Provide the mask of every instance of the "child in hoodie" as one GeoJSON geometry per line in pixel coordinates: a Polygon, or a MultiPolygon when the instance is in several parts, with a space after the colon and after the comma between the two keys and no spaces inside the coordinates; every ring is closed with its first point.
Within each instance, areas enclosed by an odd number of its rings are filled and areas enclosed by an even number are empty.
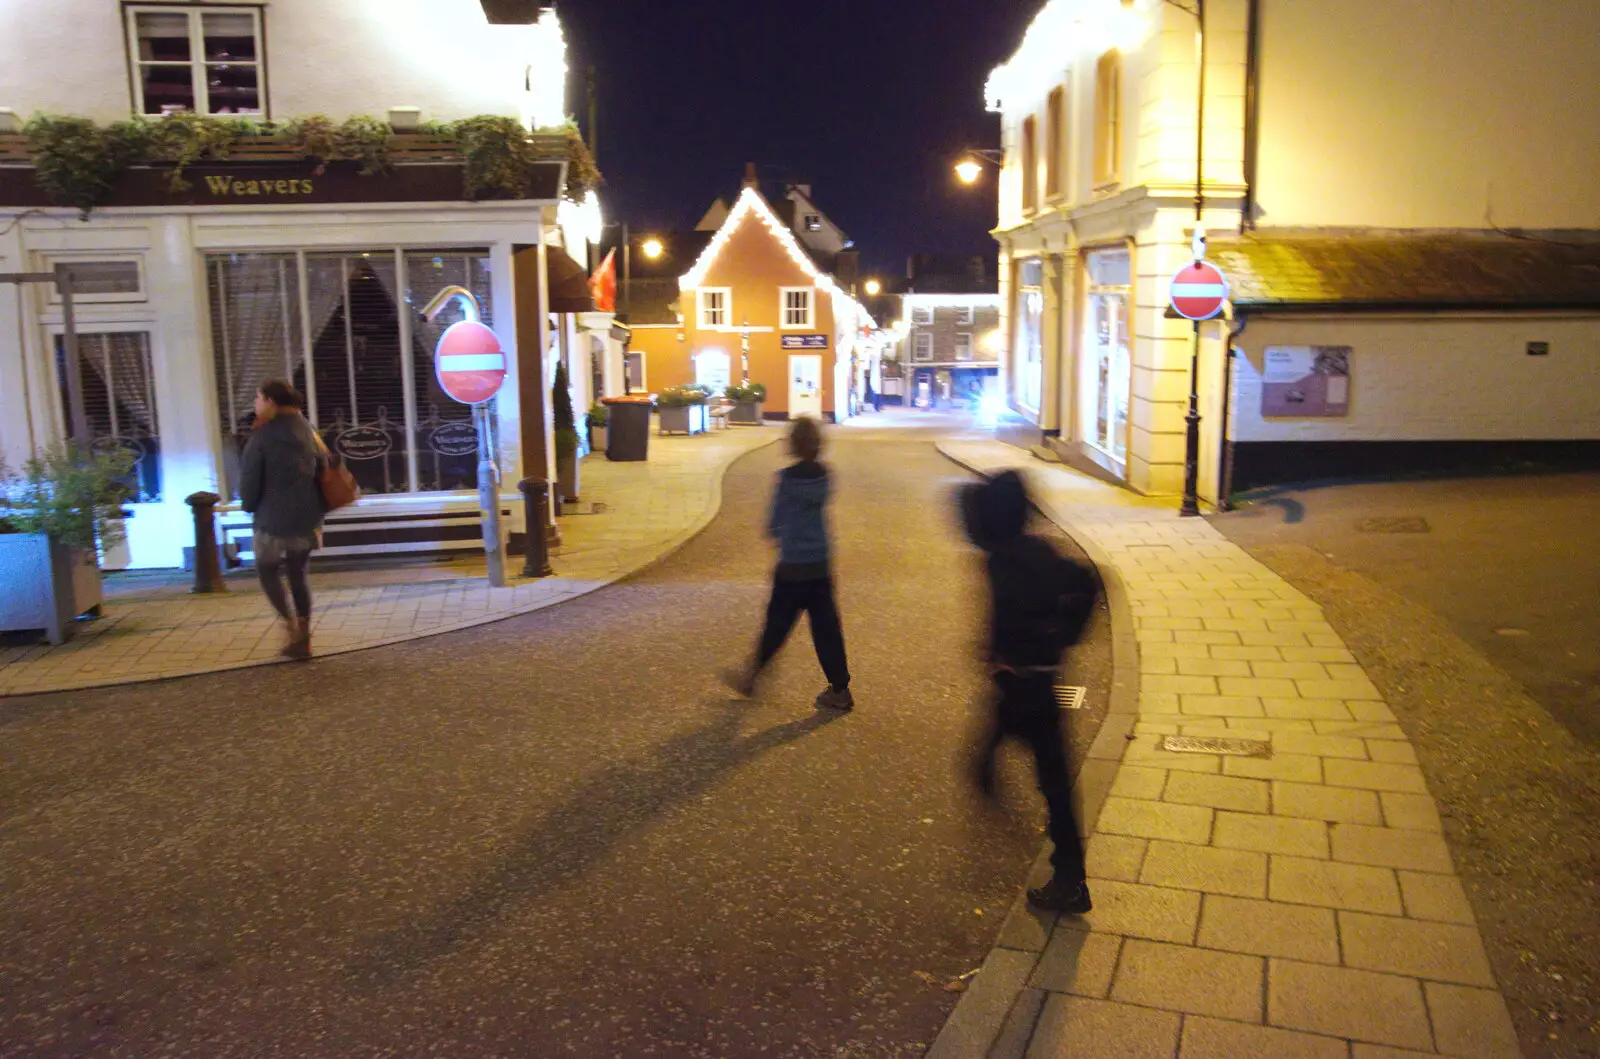
{"type": "Polygon", "coordinates": [[[818,461],[821,449],[821,430],[816,420],[802,416],[792,423],[788,444],[796,461],[779,473],[768,520],[768,535],[778,542],[780,552],[764,626],[753,663],[742,672],[728,676],[728,683],[745,696],[754,695],[758,678],[792,630],[802,610],[807,613],[817,656],[829,684],[816,698],[816,706],[846,711],[854,708],[842,629],[833,591],[830,563],[830,543],[824,514],[831,484],[826,467],[818,461]]]}
{"type": "Polygon", "coordinates": [[[991,592],[990,635],[986,657],[996,689],[994,716],[974,769],[976,782],[986,795],[993,792],[995,751],[1007,737],[1025,741],[1034,755],[1037,781],[1048,807],[1048,832],[1053,844],[1053,877],[1047,885],[1027,891],[1031,905],[1074,915],[1091,911],[1081,840],[1071,799],[1071,783],[1054,689],[1065,649],[1078,641],[1092,611],[1098,588],[1090,570],[1063,556],[1045,539],[1025,532],[1031,505],[1020,474],[1007,470],[986,483],[963,486],[960,501],[967,534],[984,551],[991,592]]]}

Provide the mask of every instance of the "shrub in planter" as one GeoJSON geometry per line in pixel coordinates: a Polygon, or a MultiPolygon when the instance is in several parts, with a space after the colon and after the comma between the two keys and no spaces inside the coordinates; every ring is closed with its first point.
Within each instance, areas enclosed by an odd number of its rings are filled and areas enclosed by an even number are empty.
{"type": "Polygon", "coordinates": [[[552,387],[553,424],[559,496],[564,500],[577,501],[579,490],[577,454],[579,439],[576,428],[567,370],[564,362],[558,362],[552,387]]]}
{"type": "Polygon", "coordinates": [[[58,445],[28,461],[19,474],[0,466],[0,631],[44,628],[54,644],[70,635],[72,618],[99,607],[102,599],[96,548],[117,544],[122,538],[122,505],[131,494],[132,453],[93,453],[58,445]]]}
{"type": "Polygon", "coordinates": [[[609,420],[609,411],[605,405],[597,402],[590,409],[586,415],[586,422],[590,439],[590,451],[595,452],[603,452],[607,446],[607,428],[609,420]]]}
{"type": "Polygon", "coordinates": [[[706,430],[706,414],[705,407],[710,395],[710,388],[701,384],[664,388],[657,396],[657,405],[660,411],[660,429],[663,433],[672,432],[692,433],[706,430]]]}
{"type": "Polygon", "coordinates": [[[742,385],[734,384],[725,388],[725,395],[734,405],[729,414],[729,423],[760,424],[762,420],[761,407],[765,400],[767,391],[765,385],[757,381],[742,385]]]}

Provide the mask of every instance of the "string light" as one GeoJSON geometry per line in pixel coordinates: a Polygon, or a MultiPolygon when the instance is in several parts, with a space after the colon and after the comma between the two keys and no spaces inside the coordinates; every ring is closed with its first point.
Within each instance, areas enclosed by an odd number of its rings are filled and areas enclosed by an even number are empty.
{"type": "Polygon", "coordinates": [[[559,127],[567,120],[565,87],[567,78],[566,48],[561,24],[553,8],[546,8],[540,15],[534,27],[526,73],[527,93],[522,118],[531,130],[559,127]]]}
{"type": "Polygon", "coordinates": [[[991,72],[985,87],[988,110],[998,112],[1011,107],[1026,107],[1045,95],[1052,86],[1061,82],[1076,52],[1095,54],[1115,48],[1128,50],[1140,43],[1150,27],[1148,17],[1133,4],[1117,0],[1050,0],[1026,30],[1022,43],[1012,57],[991,72]]]}

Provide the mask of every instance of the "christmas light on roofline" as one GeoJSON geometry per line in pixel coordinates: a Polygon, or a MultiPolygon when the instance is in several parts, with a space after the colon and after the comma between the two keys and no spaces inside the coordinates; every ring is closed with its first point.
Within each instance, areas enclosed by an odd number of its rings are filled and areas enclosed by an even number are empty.
{"type": "Polygon", "coordinates": [[[1128,50],[1140,44],[1149,29],[1149,18],[1143,11],[1147,0],[1135,0],[1130,5],[1120,0],[1049,0],[1027,29],[1022,42],[1012,57],[992,71],[984,88],[989,111],[1030,107],[1043,98],[1051,87],[1063,81],[1065,73],[1079,53],[1097,54],[1116,48],[1128,50]]]}

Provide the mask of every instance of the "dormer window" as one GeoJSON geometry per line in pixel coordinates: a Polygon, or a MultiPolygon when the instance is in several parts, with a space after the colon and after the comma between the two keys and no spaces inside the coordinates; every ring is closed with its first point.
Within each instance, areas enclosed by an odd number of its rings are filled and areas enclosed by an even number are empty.
{"type": "Polygon", "coordinates": [[[819,215],[814,213],[804,215],[803,221],[806,232],[820,232],[822,228],[821,219],[819,215]]]}

